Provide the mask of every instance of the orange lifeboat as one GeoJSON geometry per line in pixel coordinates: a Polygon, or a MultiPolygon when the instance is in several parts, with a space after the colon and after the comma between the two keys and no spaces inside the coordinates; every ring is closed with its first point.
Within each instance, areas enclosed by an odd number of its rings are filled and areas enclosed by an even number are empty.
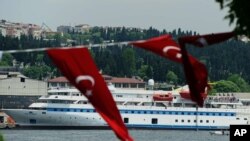
{"type": "Polygon", "coordinates": [[[173,100],[173,96],[172,93],[168,93],[166,94],[154,94],[153,96],[153,100],[156,101],[172,101],[173,100]]]}
{"type": "MultiPolygon", "coordinates": [[[[189,91],[185,90],[186,91],[182,91],[178,94],[180,94],[182,98],[189,99],[191,99],[191,96],[189,91]]],[[[202,97],[205,99],[207,96],[207,94],[206,93],[202,93],[202,97]]]]}

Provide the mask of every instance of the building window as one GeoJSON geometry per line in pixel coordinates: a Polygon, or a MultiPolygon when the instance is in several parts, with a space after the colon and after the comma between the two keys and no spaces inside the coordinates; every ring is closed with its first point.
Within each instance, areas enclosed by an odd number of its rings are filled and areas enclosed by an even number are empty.
{"type": "Polygon", "coordinates": [[[131,83],[130,86],[132,88],[137,88],[137,84],[135,83],[131,83]]]}
{"type": "Polygon", "coordinates": [[[57,87],[57,83],[51,83],[52,88],[53,87],[57,87]]]}
{"type": "Polygon", "coordinates": [[[138,87],[141,88],[145,88],[145,84],[144,83],[142,84],[138,84],[138,87]]]}
{"type": "Polygon", "coordinates": [[[120,88],[121,88],[121,84],[119,83],[115,83],[115,87],[120,88]]]}
{"type": "Polygon", "coordinates": [[[152,124],[157,124],[158,123],[158,119],[156,118],[152,118],[152,122],[151,120],[152,124]]]}
{"type": "Polygon", "coordinates": [[[30,119],[30,124],[36,124],[36,119],[30,119]]]}
{"type": "Polygon", "coordinates": [[[129,123],[129,118],[124,118],[124,123],[129,123]]]}
{"type": "Polygon", "coordinates": [[[25,78],[20,78],[20,82],[25,82],[25,78]]]}
{"type": "Polygon", "coordinates": [[[59,82],[60,87],[64,88],[65,87],[66,87],[65,83],[61,82],[60,84],[59,82]]]}
{"type": "Polygon", "coordinates": [[[128,88],[129,87],[128,83],[123,83],[123,88],[128,88]]]}

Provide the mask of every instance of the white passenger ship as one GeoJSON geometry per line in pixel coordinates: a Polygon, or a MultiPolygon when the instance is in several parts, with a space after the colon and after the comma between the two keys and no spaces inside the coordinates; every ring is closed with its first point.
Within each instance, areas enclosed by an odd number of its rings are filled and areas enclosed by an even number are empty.
{"type": "MultiPolygon", "coordinates": [[[[116,102],[124,122],[128,128],[134,128],[166,129],[203,129],[207,130],[216,129],[229,129],[230,125],[237,124],[249,124],[250,109],[243,105],[240,99],[231,94],[227,94],[219,96],[208,96],[205,101],[204,108],[197,108],[195,104],[190,100],[183,98],[179,93],[179,91],[164,91],[142,90],[129,90],[119,89],[109,86],[109,88],[116,102]]],[[[48,96],[43,96],[36,102],[30,105],[28,109],[2,109],[14,119],[17,125],[24,127],[36,127],[43,128],[41,127],[72,128],[106,128],[108,127],[107,123],[103,120],[84,96],[76,89],[53,89],[48,91],[48,96]]]]}

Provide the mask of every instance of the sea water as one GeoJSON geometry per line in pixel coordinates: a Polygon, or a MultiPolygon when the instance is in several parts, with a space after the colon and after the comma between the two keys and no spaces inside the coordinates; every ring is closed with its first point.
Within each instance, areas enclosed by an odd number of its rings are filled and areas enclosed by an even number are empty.
{"type": "MultiPolygon", "coordinates": [[[[114,134],[112,130],[20,130],[10,129],[8,130],[0,130],[0,134],[2,134],[5,140],[6,141],[119,141],[115,135],[114,134]]],[[[136,141],[229,141],[229,136],[227,135],[212,135],[211,136],[210,131],[201,131],[179,130],[137,130],[133,129],[135,130],[129,130],[129,131],[131,135],[134,139],[136,141]]]]}

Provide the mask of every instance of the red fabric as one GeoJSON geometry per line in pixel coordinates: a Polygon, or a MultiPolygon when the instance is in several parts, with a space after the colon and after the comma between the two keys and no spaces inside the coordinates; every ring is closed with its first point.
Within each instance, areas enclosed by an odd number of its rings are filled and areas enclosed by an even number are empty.
{"type": "Polygon", "coordinates": [[[226,33],[222,33],[210,34],[204,35],[188,36],[180,37],[179,40],[180,40],[184,43],[187,44],[191,44],[199,47],[203,47],[209,45],[215,44],[226,40],[234,36],[234,33],[232,32],[224,32],[226,33]]]}
{"type": "Polygon", "coordinates": [[[147,40],[131,42],[132,45],[148,50],[153,52],[161,56],[169,59],[176,62],[182,62],[181,56],[179,59],[177,56],[180,55],[180,48],[176,42],[172,39],[171,35],[163,35],[161,36],[152,38],[147,40]]]}
{"type": "Polygon", "coordinates": [[[178,40],[181,47],[181,51],[184,69],[185,74],[189,87],[191,94],[191,98],[195,101],[197,101],[198,106],[202,106],[204,101],[204,96],[203,98],[204,93],[208,93],[205,90],[206,88],[209,89],[209,86],[207,80],[207,71],[204,65],[198,61],[195,61],[191,59],[188,59],[188,54],[185,47],[185,44],[191,44],[199,47],[203,47],[209,45],[215,44],[226,40],[234,36],[234,32],[228,32],[226,33],[222,33],[203,35],[192,36],[188,36],[180,37],[178,40]]]}
{"type": "Polygon", "coordinates": [[[184,70],[190,90],[191,99],[195,102],[200,106],[203,106],[204,100],[202,93],[204,93],[207,85],[207,71],[204,64],[201,63],[196,59],[190,55],[188,55],[186,51],[183,52],[179,45],[174,41],[170,35],[163,35],[163,36],[152,38],[147,40],[141,41],[132,42],[131,44],[138,47],[151,51],[159,55],[169,59],[176,62],[181,63],[183,62],[184,70]],[[184,59],[183,57],[184,54],[184,59]]]}
{"type": "Polygon", "coordinates": [[[99,73],[97,68],[87,48],[77,48],[75,49],[51,49],[47,51],[48,54],[54,63],[60,70],[65,77],[78,89],[85,95],[92,104],[98,113],[103,117],[113,130],[120,139],[124,141],[134,141],[129,135],[127,128],[124,124],[120,114],[112,96],[106,85],[105,81],[99,73]]]}

